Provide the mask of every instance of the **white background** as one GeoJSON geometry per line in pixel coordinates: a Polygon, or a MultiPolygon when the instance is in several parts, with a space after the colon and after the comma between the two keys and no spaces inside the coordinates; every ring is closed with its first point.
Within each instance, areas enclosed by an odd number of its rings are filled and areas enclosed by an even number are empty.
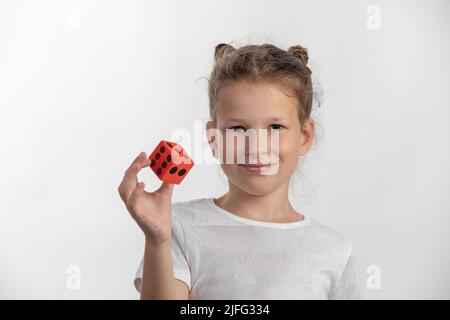
{"type": "MultiPolygon", "coordinates": [[[[184,129],[193,134],[196,123],[208,119],[207,77],[212,69],[214,45],[224,41],[236,46],[268,42],[285,49],[295,44],[308,47],[310,56],[309,66],[323,91],[321,108],[314,114],[319,124],[317,146],[303,162],[302,173],[290,198],[297,209],[328,224],[353,239],[359,260],[358,272],[364,297],[378,299],[450,298],[450,199],[450,130],[448,124],[450,113],[450,26],[448,1],[132,1],[18,1],[0,1],[0,196],[0,299],[138,299],[132,281],[143,252],[143,235],[124,207],[116,190],[125,169],[141,150],[150,153],[161,139],[170,139],[176,130],[184,129]],[[367,267],[377,265],[381,271],[381,288],[373,291],[366,287],[367,267]],[[73,290],[67,286],[71,265],[80,269],[81,288],[73,290]],[[379,9],[379,29],[373,27],[372,5],[379,9]]],[[[198,163],[174,193],[174,201],[221,195],[227,190],[226,181],[217,166],[198,163]]],[[[150,191],[161,184],[152,171],[145,170],[139,174],[150,191]]]]}

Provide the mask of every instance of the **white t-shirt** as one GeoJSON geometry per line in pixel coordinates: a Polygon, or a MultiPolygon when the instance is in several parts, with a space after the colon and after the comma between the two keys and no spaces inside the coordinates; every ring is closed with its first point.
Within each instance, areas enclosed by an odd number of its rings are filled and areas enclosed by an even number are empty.
{"type": "MultiPolygon", "coordinates": [[[[352,249],[352,242],[336,231],[305,214],[303,220],[289,223],[275,223],[258,221],[238,216],[220,207],[214,202],[214,198],[202,198],[192,200],[175,202],[172,207],[172,253],[174,278],[183,281],[190,289],[189,299],[350,299],[360,299],[352,249]]],[[[143,257],[135,276],[134,284],[139,293],[142,276],[143,257]]]]}

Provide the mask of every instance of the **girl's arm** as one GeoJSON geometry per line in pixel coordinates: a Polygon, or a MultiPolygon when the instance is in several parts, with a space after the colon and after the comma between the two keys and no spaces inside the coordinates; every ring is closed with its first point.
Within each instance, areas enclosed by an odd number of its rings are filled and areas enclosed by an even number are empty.
{"type": "Polygon", "coordinates": [[[161,185],[155,192],[149,192],[145,191],[145,183],[137,181],[137,175],[141,169],[147,167],[152,163],[147,157],[144,151],[138,155],[125,172],[122,180],[118,188],[120,196],[130,214],[145,234],[145,247],[141,286],[141,299],[185,299],[187,295],[185,290],[188,290],[187,285],[178,283],[179,281],[174,279],[172,258],[171,254],[172,206],[173,184],[164,182],[161,185]]]}
{"type": "Polygon", "coordinates": [[[171,250],[171,239],[162,243],[155,244],[146,238],[145,247],[143,269],[143,274],[141,284],[140,299],[157,299],[161,300],[165,299],[172,300],[185,300],[189,299],[189,291],[187,286],[181,281],[174,279],[173,272],[173,268],[171,250]]]}

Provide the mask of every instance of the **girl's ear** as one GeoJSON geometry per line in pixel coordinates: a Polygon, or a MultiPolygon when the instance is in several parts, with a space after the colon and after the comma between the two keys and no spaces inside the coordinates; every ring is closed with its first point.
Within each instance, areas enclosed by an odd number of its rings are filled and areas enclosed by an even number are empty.
{"type": "Polygon", "coordinates": [[[216,128],[214,128],[214,126],[213,121],[209,120],[206,124],[206,132],[208,143],[211,149],[212,153],[215,158],[217,158],[216,149],[217,149],[216,140],[216,128]]]}
{"type": "Polygon", "coordinates": [[[313,142],[315,130],[315,124],[314,119],[310,118],[301,126],[300,135],[300,141],[301,141],[299,153],[301,157],[307,154],[311,147],[313,142]]]}

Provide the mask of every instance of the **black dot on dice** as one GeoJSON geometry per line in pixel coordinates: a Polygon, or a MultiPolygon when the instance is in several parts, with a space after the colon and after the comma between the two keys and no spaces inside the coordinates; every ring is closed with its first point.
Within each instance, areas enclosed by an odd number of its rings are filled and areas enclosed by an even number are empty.
{"type": "Polygon", "coordinates": [[[181,169],[178,173],[179,176],[181,176],[185,174],[186,173],[186,169],[181,169]]]}
{"type": "Polygon", "coordinates": [[[159,159],[160,157],[160,153],[156,153],[155,156],[156,159],[159,159]]]}
{"type": "Polygon", "coordinates": [[[168,163],[169,162],[171,161],[171,155],[169,154],[166,159],[168,163]]]}
{"type": "Polygon", "coordinates": [[[167,164],[165,160],[162,164],[162,167],[165,168],[166,168],[167,164]]]}
{"type": "Polygon", "coordinates": [[[169,172],[171,173],[169,174],[173,174],[179,169],[177,167],[172,167],[169,172]]]}
{"type": "Polygon", "coordinates": [[[150,165],[150,166],[154,166],[155,162],[154,158],[153,160],[152,158],[150,165]]]}
{"type": "Polygon", "coordinates": [[[160,152],[163,153],[165,152],[165,147],[163,146],[160,147],[160,152]]]}
{"type": "Polygon", "coordinates": [[[159,167],[156,172],[158,176],[159,175],[160,175],[162,171],[161,167],[160,169],[159,167]]]}
{"type": "Polygon", "coordinates": [[[171,149],[173,147],[171,143],[167,143],[167,144],[171,149]]]}

